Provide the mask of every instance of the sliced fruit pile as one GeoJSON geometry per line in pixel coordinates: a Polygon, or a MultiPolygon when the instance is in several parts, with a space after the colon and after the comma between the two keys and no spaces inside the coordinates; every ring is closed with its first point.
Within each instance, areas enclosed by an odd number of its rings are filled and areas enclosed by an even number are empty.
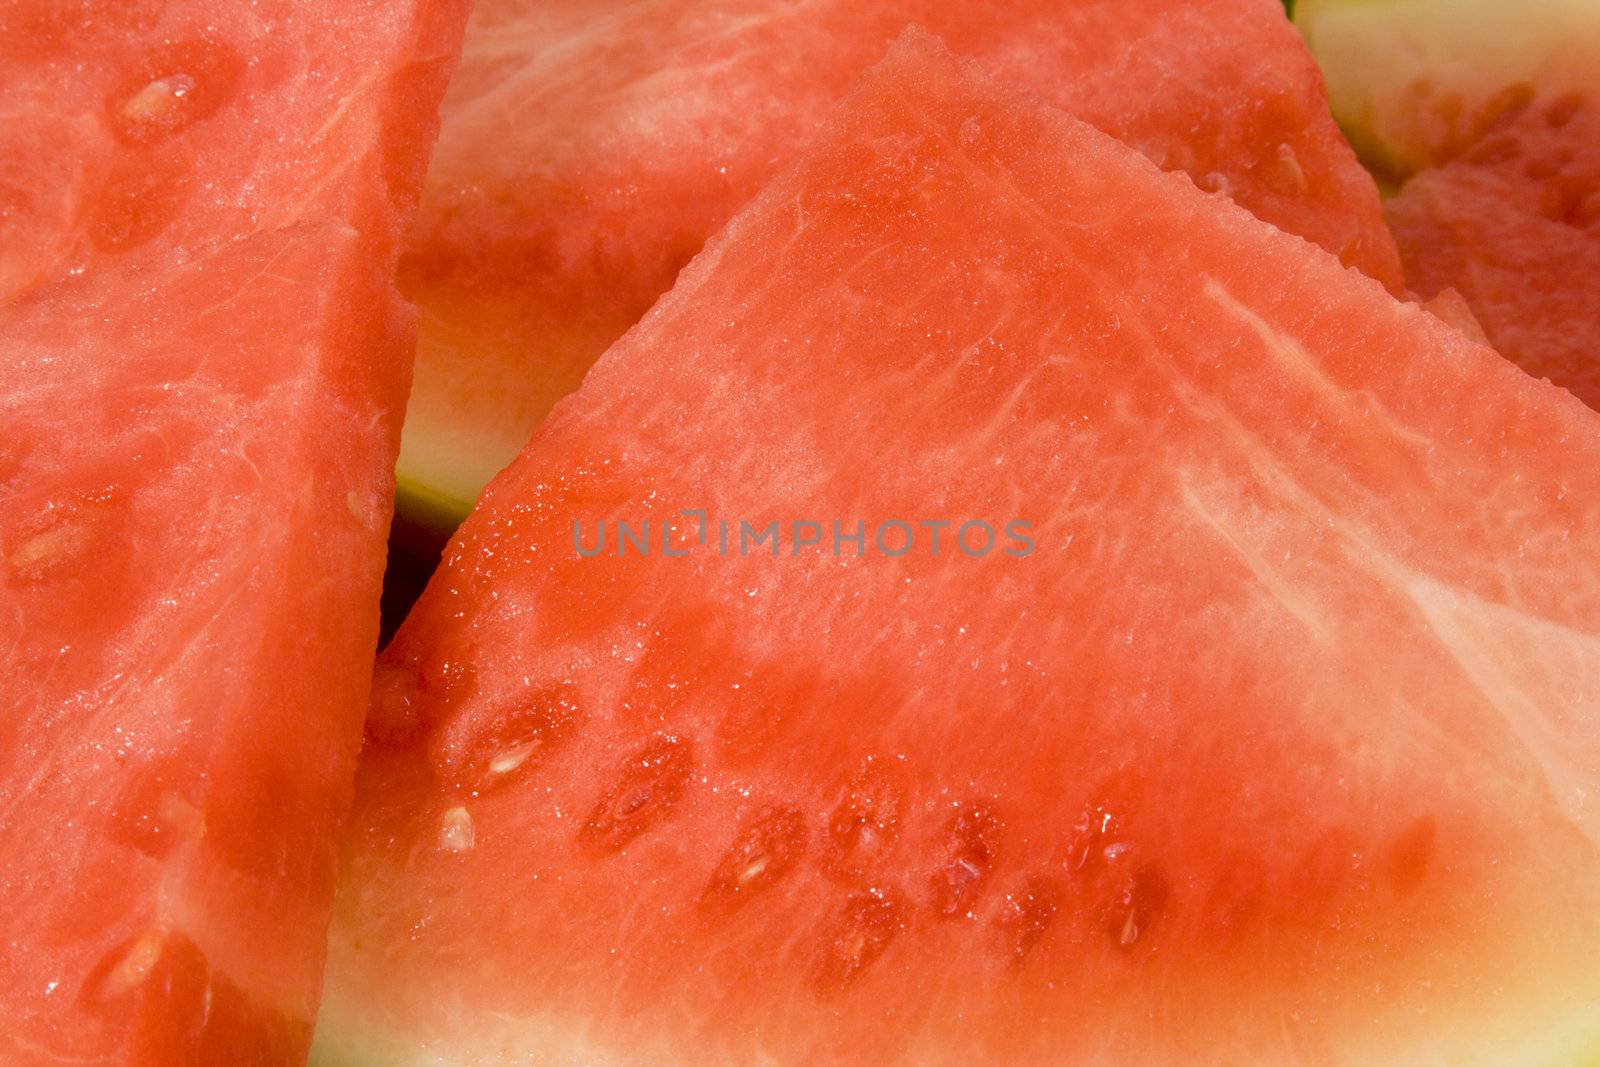
{"type": "Polygon", "coordinates": [[[485,0],[283,1],[15,0],[0,4],[0,716],[0,1062],[168,1067],[548,1067],[1377,1067],[1571,1067],[1600,1061],[1600,306],[1600,13],[1589,0],[1300,0],[1294,28],[1277,1],[485,0]],[[392,548],[384,615],[427,587],[377,661],[380,578],[399,461],[400,547],[444,536],[488,483],[432,575],[392,548]]]}
{"type": "Polygon", "coordinates": [[[415,239],[403,260],[402,285],[423,308],[423,326],[399,472],[405,509],[454,525],[487,481],[512,459],[554,402],[577,387],[589,365],[668,289],[681,266],[802,146],[833,105],[908,23],[923,25],[1006,82],[1067,109],[1287,230],[1313,240],[1398,291],[1401,271],[1373,186],[1329,117],[1316,68],[1274,0],[1147,0],[1134,6],[1095,0],[1011,0],[974,4],[935,0],[712,0],[611,0],[551,3],[479,0],[459,75],[444,105],[445,124],[415,239]]]}
{"type": "Polygon", "coordinates": [[[875,69],[802,158],[735,219],[492,486],[381,666],[320,1035],[331,1063],[534,1062],[778,1064],[1392,1062],[1511,1063],[1518,1056],[1571,1055],[1600,1038],[1600,860],[1594,849],[1600,662],[1596,419],[1578,403],[1339,265],[1066,116],[1012,96],[920,37],[875,69]],[[1027,522],[1036,551],[885,555],[880,542],[725,553],[678,516],[695,507],[762,525],[772,520],[912,517],[1027,522]],[[681,525],[680,556],[573,552],[574,522],[591,542],[602,521],[681,525]]]}

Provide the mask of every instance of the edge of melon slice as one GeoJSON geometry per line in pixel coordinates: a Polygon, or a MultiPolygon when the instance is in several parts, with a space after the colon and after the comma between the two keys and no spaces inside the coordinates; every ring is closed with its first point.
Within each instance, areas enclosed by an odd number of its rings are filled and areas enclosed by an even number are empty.
{"type": "Polygon", "coordinates": [[[1528,102],[1535,92],[1598,91],[1600,83],[1600,0],[1332,0],[1297,0],[1293,17],[1323,71],[1333,111],[1363,160],[1390,184],[1452,158],[1471,144],[1503,113],[1528,102]]]}

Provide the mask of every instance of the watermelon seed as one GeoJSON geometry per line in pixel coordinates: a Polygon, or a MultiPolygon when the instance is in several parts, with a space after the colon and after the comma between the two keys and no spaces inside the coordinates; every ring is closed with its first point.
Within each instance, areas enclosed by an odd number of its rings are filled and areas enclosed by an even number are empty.
{"type": "Polygon", "coordinates": [[[813,976],[814,987],[823,995],[839,994],[850,985],[880,957],[903,928],[902,906],[896,897],[879,889],[853,895],[836,918],[824,942],[824,949],[813,976]]]}
{"type": "Polygon", "coordinates": [[[365,731],[367,742],[378,745],[399,744],[412,737],[422,728],[421,713],[422,700],[417,680],[410,670],[381,664],[374,674],[365,731]]]}
{"type": "Polygon", "coordinates": [[[1506,125],[1530,106],[1538,94],[1528,82],[1520,82],[1504,87],[1470,118],[1462,117],[1463,104],[1458,94],[1454,94],[1453,105],[1443,117],[1457,130],[1451,148],[1456,152],[1463,152],[1469,160],[1484,162],[1502,161],[1507,158],[1505,137],[1489,137],[1490,131],[1506,125]]]}
{"type": "Polygon", "coordinates": [[[475,843],[475,827],[470,813],[465,807],[457,806],[446,810],[442,816],[438,840],[439,847],[445,851],[462,852],[471,850],[475,843]]]}
{"type": "Polygon", "coordinates": [[[1542,191],[1540,209],[1543,215],[1550,220],[1580,229],[1584,228],[1595,218],[1594,199],[1587,197],[1581,183],[1550,181],[1542,191]]]}
{"type": "Polygon", "coordinates": [[[177,793],[167,792],[162,795],[158,805],[158,814],[163,827],[181,835],[195,837],[205,836],[206,822],[204,813],[177,793]]]}
{"type": "Polygon", "coordinates": [[[594,851],[616,852],[641,835],[667,815],[684,793],[691,777],[693,760],[687,744],[672,736],[657,739],[624,765],[618,780],[599,802],[578,834],[580,844],[594,851]]]}
{"type": "Polygon", "coordinates": [[[103,999],[114,999],[130,991],[145,981],[153,971],[162,954],[165,940],[161,932],[152,930],[137,939],[117,960],[111,967],[98,991],[103,999]]]}
{"type": "Polygon", "coordinates": [[[1546,124],[1553,129],[1561,129],[1570,124],[1583,109],[1584,103],[1582,93],[1569,93],[1558,98],[1549,105],[1545,112],[1546,124]]]}
{"type": "Polygon", "coordinates": [[[984,887],[994,864],[994,857],[1001,828],[999,821],[991,812],[980,806],[968,806],[959,811],[946,826],[944,849],[947,859],[935,872],[931,880],[934,912],[946,918],[967,914],[984,887]]]}
{"type": "Polygon", "coordinates": [[[1110,910],[1105,928],[1120,949],[1131,949],[1166,910],[1170,894],[1170,888],[1164,876],[1151,865],[1139,869],[1120,894],[1110,910]]]}
{"type": "Polygon", "coordinates": [[[1088,874],[1097,870],[1105,863],[1114,863],[1128,851],[1130,846],[1120,840],[1121,819],[1105,805],[1097,805],[1084,811],[1075,825],[1075,836],[1069,851],[1066,867],[1070,872],[1088,874]]]}
{"type": "Polygon", "coordinates": [[[488,769],[491,774],[498,776],[508,774],[519,767],[542,746],[542,739],[536,738],[511,746],[497,755],[489,762],[488,769]]]}
{"type": "Polygon", "coordinates": [[[380,509],[376,498],[371,494],[359,493],[353,490],[347,492],[345,498],[346,506],[352,517],[364,525],[373,525],[380,509]]]}
{"type": "Polygon", "coordinates": [[[1007,909],[1001,920],[1008,933],[1013,960],[1021,961],[1042,939],[1055,918],[1060,906],[1061,892],[1059,884],[1053,879],[1036,876],[1028,879],[1018,891],[1007,898],[1007,909]]]}
{"type": "Polygon", "coordinates": [[[116,134],[126,142],[146,146],[177,133],[216,112],[233,97],[244,64],[233,50],[215,41],[196,39],[170,43],[153,53],[129,73],[108,101],[108,118],[116,134]]]}
{"type": "Polygon", "coordinates": [[[1526,160],[1523,166],[1524,173],[1531,179],[1536,182],[1548,181],[1558,173],[1562,162],[1555,159],[1536,157],[1526,160]]]}
{"type": "Polygon", "coordinates": [[[890,764],[869,759],[848,785],[845,798],[837,805],[827,824],[828,839],[832,852],[832,866],[838,875],[853,878],[863,875],[872,862],[891,847],[897,835],[903,803],[903,793],[890,764]]]}
{"type": "Polygon", "coordinates": [[[806,844],[806,828],[803,816],[797,811],[785,809],[766,813],[745,826],[718,865],[701,896],[702,907],[733,907],[778,883],[795,867],[803,855],[806,844]]]}
{"type": "Polygon", "coordinates": [[[1495,164],[1507,162],[1517,157],[1520,147],[1515,137],[1507,134],[1497,134],[1487,137],[1475,145],[1467,158],[1472,162],[1484,164],[1495,164]]]}
{"type": "Polygon", "coordinates": [[[525,773],[549,758],[576,734],[584,719],[574,686],[563,684],[520,693],[508,702],[490,703],[464,710],[444,731],[434,757],[441,774],[462,790],[479,794],[496,790],[510,783],[515,772],[525,773]]]}
{"type": "Polygon", "coordinates": [[[1279,143],[1276,152],[1280,170],[1286,178],[1289,188],[1297,192],[1304,192],[1308,187],[1308,179],[1293,147],[1287,143],[1279,143]]]}
{"type": "Polygon", "coordinates": [[[41,572],[81,552],[89,542],[89,530],[85,524],[67,519],[59,522],[24,542],[10,555],[10,562],[16,570],[26,572],[41,572]]]}
{"type": "Polygon", "coordinates": [[[186,98],[190,97],[196,87],[194,78],[183,74],[175,74],[154,80],[135,93],[122,105],[121,114],[130,137],[136,140],[146,140],[181,129],[189,120],[186,110],[186,98]]]}

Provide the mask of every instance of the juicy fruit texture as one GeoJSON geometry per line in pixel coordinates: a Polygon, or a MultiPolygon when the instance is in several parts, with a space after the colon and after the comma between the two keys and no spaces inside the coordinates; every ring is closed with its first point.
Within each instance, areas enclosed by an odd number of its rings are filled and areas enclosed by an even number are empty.
{"type": "Polygon", "coordinates": [[[1402,250],[1411,286],[1426,297],[1451,286],[1461,292],[1496,349],[1534,375],[1551,379],[1600,411],[1600,300],[1596,299],[1596,278],[1600,278],[1600,108],[1595,97],[1567,94],[1541,98],[1503,119],[1484,139],[1457,160],[1414,177],[1388,205],[1389,222],[1402,250]]]}
{"type": "Polygon", "coordinates": [[[1581,405],[1371,282],[1062,113],[1026,103],[916,36],[876,69],[805,154],[726,228],[491,486],[379,668],[319,1031],[319,1064],[843,1065],[1569,1064],[1600,1049],[1600,791],[1600,428],[1581,405]],[[1027,521],[1036,550],[971,556],[917,525],[913,552],[832,542],[856,522],[1027,521]],[[820,523],[823,546],[737,549],[741,521],[760,531],[771,521],[820,523]],[[616,522],[648,523],[653,551],[618,553],[616,522]]]}
{"type": "Polygon", "coordinates": [[[428,143],[467,12],[455,1],[338,5],[14,0],[0,8],[0,543],[0,1060],[7,1064],[270,1065],[303,1063],[315,1010],[334,869],[333,835],[348,798],[377,629],[377,597],[413,328],[391,280],[405,224],[418,199],[428,143]]]}
{"type": "Polygon", "coordinates": [[[1323,70],[1334,112],[1365,159],[1397,180],[1448,161],[1475,144],[1501,115],[1527,104],[1537,90],[1554,95],[1574,91],[1592,93],[1600,88],[1600,0],[1297,0],[1293,15],[1323,70]]]}
{"type": "Polygon", "coordinates": [[[977,5],[928,0],[483,0],[477,5],[461,68],[446,100],[444,130],[430,176],[419,232],[403,262],[402,288],[424,308],[418,364],[400,461],[402,506],[458,520],[487,481],[513,458],[554,402],[575,388],[592,362],[648,309],[705,241],[808,140],[830,108],[909,22],[927,27],[1011,85],[1023,87],[1129,142],[1167,169],[1188,171],[1204,188],[1226,192],[1262,218],[1324,246],[1399,291],[1400,267],[1372,184],[1332,122],[1317,69],[1275,0],[1005,0],[977,5]]]}

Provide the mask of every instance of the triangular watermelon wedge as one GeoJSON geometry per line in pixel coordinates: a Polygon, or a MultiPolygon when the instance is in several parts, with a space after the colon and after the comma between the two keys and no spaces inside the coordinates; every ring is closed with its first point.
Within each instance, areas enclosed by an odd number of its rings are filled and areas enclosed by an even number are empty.
{"type": "Polygon", "coordinates": [[[319,1064],[863,1065],[1570,1064],[1600,1048],[1600,422],[1582,406],[1304,242],[1284,235],[1066,115],[1013,96],[916,36],[876,69],[805,156],[730,224],[492,485],[381,663],[319,1030],[319,1064]]]}
{"type": "Polygon", "coordinates": [[[334,869],[334,834],[349,794],[377,631],[378,593],[414,324],[391,279],[467,11],[457,0],[323,6],[271,0],[245,5],[29,0],[0,7],[0,70],[7,120],[0,130],[6,205],[0,256],[0,790],[0,1062],[168,1067],[302,1064],[315,1012],[334,869]]]}
{"type": "Polygon", "coordinates": [[[1403,250],[1411,286],[1428,297],[1448,287],[1459,289],[1497,350],[1533,375],[1549,378],[1600,410],[1600,307],[1595,280],[1600,268],[1600,97],[1564,94],[1540,97],[1527,107],[1504,117],[1476,146],[1447,165],[1415,175],[1388,204],[1388,219],[1403,250]]]}
{"type": "Polygon", "coordinates": [[[453,527],[489,479],[512,460],[554,402],[574,388],[597,357],[648,310],[691,256],[807,142],[825,116],[908,23],[922,24],[1005,83],[1037,94],[1241,204],[1276,226],[1314,241],[1400,291],[1400,260],[1384,224],[1376,188],[1334,124],[1318,70],[1277,0],[806,0],[479,0],[467,38],[462,67],[444,104],[444,127],[416,233],[403,260],[402,287],[424,310],[415,389],[409,405],[400,465],[402,508],[424,519],[431,510],[453,527]]]}

